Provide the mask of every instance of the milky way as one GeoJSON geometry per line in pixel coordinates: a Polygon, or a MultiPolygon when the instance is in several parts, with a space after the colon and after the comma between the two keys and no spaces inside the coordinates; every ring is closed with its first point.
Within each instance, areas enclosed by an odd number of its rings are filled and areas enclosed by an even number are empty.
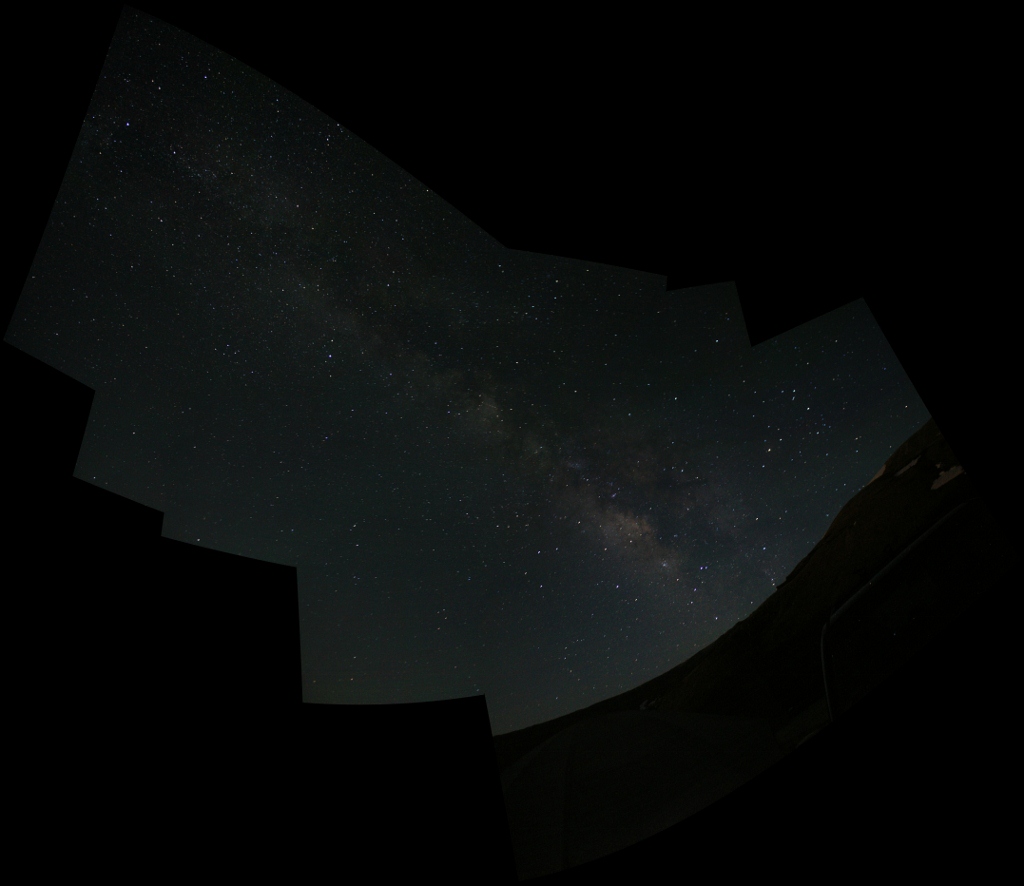
{"type": "Polygon", "coordinates": [[[125,10],[7,340],[98,390],[75,475],[165,511],[165,536],[298,567],[305,700],[332,703],[386,703],[485,694],[496,733],[541,721],[629,688],[686,659],[760,604],[821,536],[837,510],[929,416],[862,301],[751,350],[732,283],[668,293],[660,275],[508,250],[344,127],[228,56],[144,14],[125,10]]]}

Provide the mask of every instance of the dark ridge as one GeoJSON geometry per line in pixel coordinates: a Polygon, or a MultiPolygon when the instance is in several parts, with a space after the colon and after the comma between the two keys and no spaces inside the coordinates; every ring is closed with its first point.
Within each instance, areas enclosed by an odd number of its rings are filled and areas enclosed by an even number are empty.
{"type": "MultiPolygon", "coordinates": [[[[660,711],[689,711],[768,719],[793,747],[825,725],[822,719],[801,719],[805,712],[824,699],[819,647],[821,630],[830,617],[897,557],[912,546],[917,559],[942,561],[945,549],[936,540],[955,541],[956,557],[970,563],[975,580],[1000,580],[1009,568],[1009,551],[1003,532],[965,473],[933,490],[940,473],[957,462],[931,419],[886,460],[886,469],[849,500],[822,538],[760,607],[694,656],[640,686],[565,716],[494,737],[499,765],[503,771],[544,742],[570,726],[605,714],[654,707],[660,711]],[[946,518],[954,521],[937,535],[931,531],[946,518]],[[910,463],[914,467],[900,474],[898,469],[910,463]]],[[[977,593],[976,587],[960,587],[949,600],[941,597],[938,587],[929,586],[933,635],[959,615],[977,593]]],[[[918,575],[930,567],[921,561],[913,568],[918,575]]]]}

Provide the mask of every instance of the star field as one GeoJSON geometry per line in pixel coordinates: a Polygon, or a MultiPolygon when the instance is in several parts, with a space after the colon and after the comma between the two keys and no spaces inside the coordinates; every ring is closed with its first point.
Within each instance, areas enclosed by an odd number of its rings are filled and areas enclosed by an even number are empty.
{"type": "Polygon", "coordinates": [[[820,538],[838,510],[929,416],[867,307],[859,300],[752,350],[730,282],[666,293],[664,276],[507,249],[378,152],[312,107],[232,58],[142,13],[125,10],[6,340],[98,391],[75,475],[165,512],[165,536],[298,567],[305,701],[353,704],[407,702],[485,693],[495,733],[536,723],[629,689],[687,658],[755,609],[820,538]]]}

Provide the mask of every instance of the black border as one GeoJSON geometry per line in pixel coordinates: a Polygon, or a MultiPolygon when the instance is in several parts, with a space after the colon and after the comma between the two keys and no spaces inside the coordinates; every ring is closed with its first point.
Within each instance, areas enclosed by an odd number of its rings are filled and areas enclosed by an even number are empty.
{"type": "MultiPolygon", "coordinates": [[[[324,12],[319,5],[291,3],[262,14],[250,5],[145,3],[140,8],[225,49],[322,109],[399,163],[508,246],[664,273],[672,287],[736,279],[750,336],[755,344],[859,296],[866,299],[927,406],[995,514],[1009,527],[1013,474],[1009,359],[1018,336],[990,255],[1000,239],[985,241],[973,192],[961,182],[976,158],[955,134],[957,109],[938,100],[947,83],[938,69],[919,70],[915,41],[875,41],[869,33],[802,44],[785,26],[716,25],[695,14],[673,30],[665,22],[469,19],[457,12],[409,19],[396,7],[375,15],[324,12]]],[[[990,589],[959,630],[858,712],[722,803],[643,845],[552,879],[561,882],[646,882],[690,872],[815,877],[907,867],[923,873],[963,863],[979,874],[1001,854],[1008,761],[1010,622],[1004,588],[990,589]]],[[[357,877],[365,866],[423,881],[447,862],[449,882],[508,882],[511,874],[478,705],[349,710],[331,720],[296,704],[292,674],[282,684],[279,719],[263,722],[263,795],[279,797],[288,814],[244,819],[241,787],[223,812],[259,835],[261,854],[309,873],[316,865],[357,877]],[[454,735],[469,734],[447,780],[418,781],[398,763],[404,734],[454,735]],[[451,804],[475,791],[483,806],[459,813],[451,804]]],[[[108,4],[26,5],[5,14],[10,50],[5,103],[12,251],[7,318],[17,299],[53,203],[121,8],[108,4]]],[[[60,559],[77,543],[56,478],[33,475],[49,462],[69,477],[77,440],[58,441],[21,465],[31,432],[12,405],[5,426],[13,483],[46,526],[30,555],[10,541],[5,559],[10,578],[27,575],[26,558],[60,559]]],[[[75,742],[66,720],[83,710],[31,686],[33,651],[28,649],[13,698],[13,724],[75,742]]],[[[4,347],[7,403],[53,403],[54,379],[4,347]]],[[[113,729],[137,716],[137,701],[88,708],[92,730],[113,729]]],[[[38,616],[39,596],[14,581],[16,605],[23,626],[38,616]]],[[[156,821],[186,816],[142,791],[138,809],[156,821]]],[[[166,853],[155,836],[141,864],[163,870],[166,853]]],[[[295,636],[281,629],[276,661],[293,660],[295,636]]],[[[64,797],[78,783],[65,774],[49,789],[64,797]]],[[[213,701],[214,713],[225,724],[237,713],[213,701]]],[[[210,799],[198,793],[192,813],[206,816],[210,799]]],[[[89,819],[60,828],[93,833],[89,819]]],[[[180,858],[198,839],[177,839],[180,858]]],[[[107,642],[117,634],[92,626],[107,642]]]]}

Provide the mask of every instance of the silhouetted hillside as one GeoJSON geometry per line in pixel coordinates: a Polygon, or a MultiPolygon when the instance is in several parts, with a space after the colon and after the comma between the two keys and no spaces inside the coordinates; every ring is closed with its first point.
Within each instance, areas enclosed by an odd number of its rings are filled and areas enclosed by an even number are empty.
{"type": "MultiPolygon", "coordinates": [[[[784,756],[868,698],[953,625],[980,595],[1005,579],[1010,565],[1009,549],[998,524],[963,471],[932,419],[895,451],[877,475],[843,507],[823,537],[763,605],[695,656],[639,687],[569,715],[494,738],[519,876],[536,877],[587,865],[674,828],[780,764],[784,756]]],[[[928,691],[926,660],[920,687],[928,691]]]]}
{"type": "Polygon", "coordinates": [[[927,538],[929,554],[915,548],[914,555],[942,563],[944,587],[952,581],[950,558],[967,565],[976,581],[949,595],[932,586],[916,607],[928,609],[930,637],[974,599],[972,591],[985,576],[996,577],[1008,568],[1007,547],[997,541],[1002,533],[932,419],[895,451],[878,474],[841,509],[822,538],[762,606],[691,658],[639,687],[560,718],[495,737],[498,760],[503,769],[562,730],[588,718],[618,711],[652,709],[667,712],[698,712],[768,719],[786,746],[793,746],[823,725],[827,717],[822,670],[822,629],[832,614],[905,549],[948,514],[953,522],[940,529],[961,539],[961,545],[934,547],[939,536],[927,538]],[[971,525],[969,537],[964,535],[963,520],[971,525]]]}

